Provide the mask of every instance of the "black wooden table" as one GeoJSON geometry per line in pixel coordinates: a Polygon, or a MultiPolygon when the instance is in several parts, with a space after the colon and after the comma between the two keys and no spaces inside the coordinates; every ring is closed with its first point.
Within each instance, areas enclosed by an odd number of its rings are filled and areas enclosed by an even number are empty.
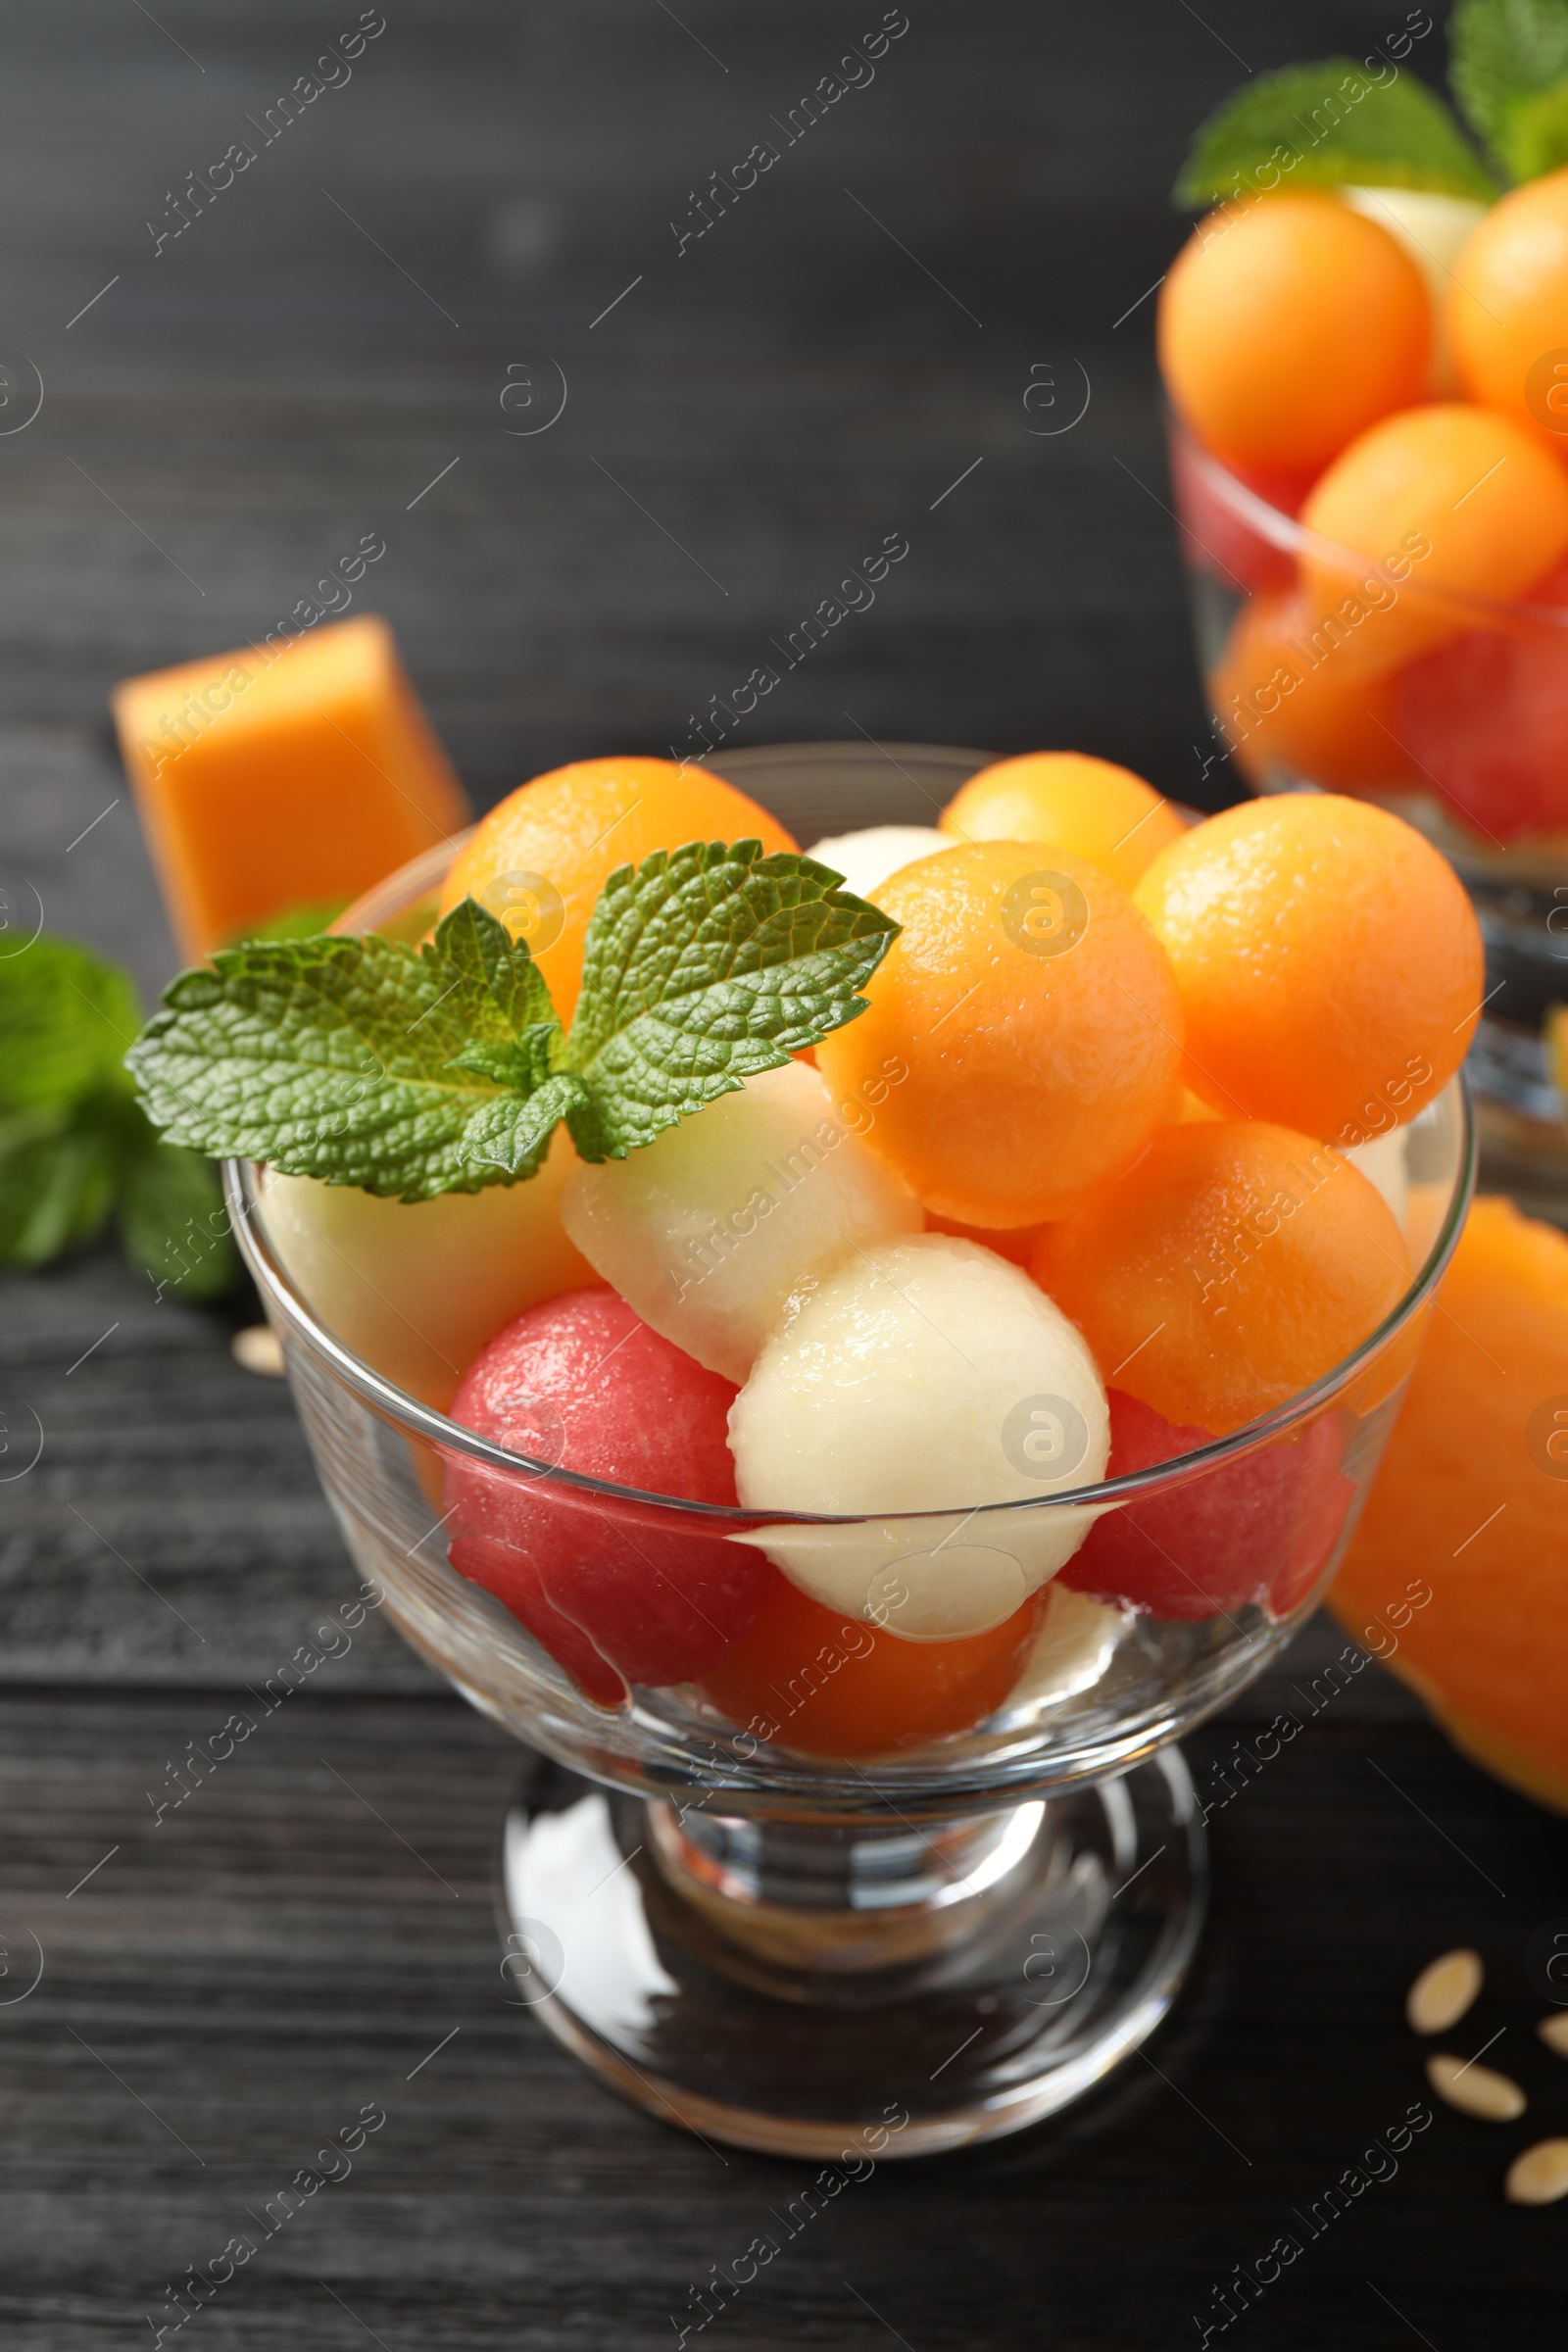
{"type": "MultiPolygon", "coordinates": [[[[1153,393],[1149,294],[1181,233],[1164,200],[1186,129],[1247,69],[1367,43],[1402,10],[1122,0],[1096,11],[1011,0],[908,0],[908,26],[808,125],[799,103],[884,16],[820,0],[385,0],[385,25],[337,68],[315,62],[360,21],[347,0],[11,0],[0,25],[1,332],[9,402],[0,414],[0,875],[38,889],[50,927],[90,937],[159,985],[172,961],[105,719],[115,678],[262,634],[364,530],[387,540],[373,592],[478,804],[563,757],[674,745],[889,530],[911,544],[873,611],[854,616],[763,708],[774,737],[898,736],[1011,749],[1069,742],[1131,761],[1184,800],[1222,802],[1187,644],[1153,393]],[[734,202],[716,192],[761,140],[779,160],[734,202]],[[217,195],[199,193],[236,143],[255,158],[217,195]],[[330,82],[289,116],[277,100],[309,74],[330,82]]],[[[22,1474],[0,1484],[0,2342],[11,2352],[148,2345],[180,2318],[179,2283],[243,2233],[260,2249],[187,2327],[211,2346],[551,2351],[673,2345],[702,2283],[800,2190],[794,2167],[711,2151],[610,2101],[509,2002],[491,1910],[492,1848],[521,1757],[375,1623],[178,1808],[158,1813],[174,1766],[293,1650],[352,1579],[285,1392],[230,1361],[228,1317],[158,1301],[105,1250],[0,1290],[0,1400],[22,1474]],[[357,2117],[384,2115],[342,2178],[276,2224],[277,2192],[357,2117]]],[[[1304,2251],[1235,2326],[1251,2346],[1488,2352],[1560,2342],[1567,2212],[1507,2209],[1500,2175],[1517,2145],[1568,2126],[1568,2073],[1537,2043],[1526,1946],[1568,1903],[1562,1827],[1470,1770],[1378,1669],[1329,1675],[1342,1639],[1324,1624],[1190,1752],[1212,1813],[1216,1910],[1189,1994],[1149,2054],[1066,2119],[974,2155],[875,2173],[799,2233],[707,2336],[718,2346],[1145,2352],[1220,2333],[1220,2295],[1287,2234],[1304,2251]],[[1463,2031],[1526,2083],[1532,2113],[1506,2132],[1441,2114],[1395,2159],[1369,2154],[1425,2095],[1400,1999],[1418,1964],[1458,1940],[1487,1953],[1490,1986],[1463,2031]],[[1227,1760],[1283,1708],[1302,1734],[1251,1777],[1227,1760]]]]}

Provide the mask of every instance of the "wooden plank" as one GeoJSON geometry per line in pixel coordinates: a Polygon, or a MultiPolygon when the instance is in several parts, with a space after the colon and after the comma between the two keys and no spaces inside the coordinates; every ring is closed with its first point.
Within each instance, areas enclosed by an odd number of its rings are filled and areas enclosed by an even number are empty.
{"type": "MultiPolygon", "coordinates": [[[[344,2180],[279,2229],[202,2317],[203,2338],[233,2352],[290,2343],[347,2347],[367,2328],[390,2347],[556,2352],[585,2342],[665,2347],[697,2285],[799,2195],[808,2169],[710,2150],[612,2102],[508,2003],[489,1899],[494,1838],[520,1752],[454,1699],[295,1699],[158,1827],[147,1798],[169,1759],[222,1719],[218,1696],[12,1694],[0,1706],[5,1961],[19,1986],[38,1936],[46,1967],[36,1991],[0,2009],[0,2318],[19,2352],[133,2341],[187,2268],[217,2254],[367,2101],[388,2116],[344,2180]]],[[[1214,2286],[1290,2231],[1304,2249],[1251,2319],[1258,2344],[1381,2352],[1398,2336],[1369,2279],[1435,2344],[1500,2342],[1546,2345],[1561,2283],[1550,2231],[1508,2225],[1499,2177],[1514,2148],[1562,2121],[1561,2064],[1537,2042],[1522,1944],[1561,1904],[1556,1827],[1469,1769],[1429,1730],[1325,1722],[1294,1743],[1213,1823],[1218,1901],[1189,1996],[1150,2054],[1061,2122],[965,2158],[879,2170],[795,2235],[724,2323],[730,2341],[764,2349],[814,2342],[851,2352],[899,2336],[922,2352],[1041,2343],[1127,2348],[1186,2340],[1214,2286]],[[1456,2038],[1466,2055],[1502,2028],[1494,2057],[1528,2086],[1532,2115],[1503,2132],[1445,2112],[1331,2227],[1298,2219],[1424,2095],[1420,2049],[1399,2016],[1404,1985],[1425,1958],[1459,1939],[1484,1950],[1490,1985],[1456,2038]]]]}
{"type": "MultiPolygon", "coordinates": [[[[6,1420],[19,1459],[41,1445],[35,1466],[0,1485],[0,1677],[24,1682],[153,1682],[228,1688],[266,1680],[357,1582],[318,1484],[285,1384],[242,1373],[227,1351],[231,1318],[161,1298],[106,1246],[56,1270],[5,1282],[0,1366],[6,1420]]],[[[430,1675],[397,1636],[372,1616],[331,1667],[334,1689],[428,1687],[430,1675]]]]}

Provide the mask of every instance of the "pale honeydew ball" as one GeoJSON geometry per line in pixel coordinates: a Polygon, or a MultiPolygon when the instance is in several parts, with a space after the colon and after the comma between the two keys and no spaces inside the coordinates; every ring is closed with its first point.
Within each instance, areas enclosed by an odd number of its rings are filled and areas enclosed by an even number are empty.
{"type": "Polygon", "coordinates": [[[1408,1185],[1406,1209],[1403,1223],[1406,1245],[1412,1266],[1418,1269],[1424,1267],[1438,1242],[1450,1204],[1451,1195],[1449,1185],[1440,1182],[1414,1182],[1408,1185]]]}
{"type": "Polygon", "coordinates": [[[947,1640],[980,1633],[1009,1616],[1074,1554],[1097,1514],[1089,1505],[1036,1513],[976,1510],[976,1506],[1042,1498],[1102,1480],[1109,1451],[1108,1410],[1101,1378],[1080,1334],[1021,1269],[969,1240],[922,1233],[860,1249],[818,1282],[768,1340],[731,1409],[729,1426],[740,1501],[751,1510],[866,1515],[870,1523],[853,1528],[773,1526],[754,1540],[811,1596],[910,1640],[947,1640]],[[892,1512],[934,1515],[911,1526],[882,1520],[892,1512]]]}
{"type": "Polygon", "coordinates": [[[1130,1614],[1058,1584],[1054,1586],[1036,1639],[1006,1704],[1008,1708],[1055,1706],[1093,1688],[1101,1681],[1112,1659],[1130,1614]]]}
{"type": "Polygon", "coordinates": [[[1437,395],[1450,397],[1459,393],[1458,378],[1446,333],[1446,308],[1458,254],[1489,209],[1475,200],[1427,190],[1350,185],[1340,190],[1344,202],[1387,230],[1403,249],[1424,279],[1433,309],[1433,349],[1428,388],[1437,395]]]}
{"type": "Polygon", "coordinates": [[[882,825],[820,840],[806,855],[844,876],[843,887],[858,897],[868,898],[895,873],[916,860],[955,848],[955,839],[931,827],[882,825]]]}
{"type": "Polygon", "coordinates": [[[838,1102],[814,1067],[795,1061],[751,1080],[620,1161],[574,1165],[561,1204],[564,1229],[578,1250],[649,1325],[707,1368],[740,1384],[800,1284],[858,1245],[891,1234],[919,1232],[924,1218],[913,1197],[860,1140],[904,1064],[862,1084],[857,1097],[838,1102]]]}
{"type": "Polygon", "coordinates": [[[348,1348],[396,1385],[443,1412],[476,1352],[507,1323],[544,1298],[593,1283],[593,1272],[563,1231],[560,1213],[563,1187],[576,1156],[564,1127],[534,1178],[413,1203],[373,1196],[362,1189],[266,1171],[259,1215],[263,1231],[281,1266],[321,1323],[348,1348]]]}

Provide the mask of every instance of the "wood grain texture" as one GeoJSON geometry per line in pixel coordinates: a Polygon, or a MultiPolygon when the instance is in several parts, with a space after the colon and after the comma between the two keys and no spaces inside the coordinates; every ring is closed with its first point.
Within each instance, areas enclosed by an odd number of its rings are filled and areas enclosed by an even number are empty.
{"type": "Polygon", "coordinates": [[[594,749],[663,749],[893,529],[908,533],[912,555],[881,597],[763,704],[750,739],[874,733],[1019,748],[1054,738],[1135,760],[1188,798],[1202,788],[1193,743],[1207,740],[1190,659],[1152,393],[1149,302],[1113,325],[1163,269],[1179,229],[1163,201],[1185,129],[1233,71],[1221,47],[1154,4],[1130,8],[1128,42],[1005,0],[910,27],[862,89],[795,140],[769,129],[881,11],[710,9],[706,38],[727,72],[651,0],[534,10],[411,5],[305,115],[153,257],[174,192],[247,130],[335,23],[318,9],[188,6],[147,16],[101,0],[16,6],[0,98],[0,201],[29,228],[0,259],[2,313],[47,387],[37,421],[0,441],[0,720],[19,729],[11,766],[74,779],[54,827],[25,781],[26,825],[2,853],[45,886],[52,921],[94,919],[142,860],[124,806],[67,858],[65,845],[114,797],[117,770],[95,752],[114,679],[264,633],[367,528],[389,545],[361,597],[391,616],[415,676],[481,806],[533,768],[594,749]],[[682,254],[669,220],[763,135],[781,146],[778,166],[682,254]],[[570,392],[559,423],[525,438],[500,401],[515,365],[542,405],[559,364],[570,392]],[[1094,394],[1081,424],[1041,437],[1073,407],[1081,365],[1094,394]],[[1056,411],[1023,407],[1035,368],[1052,369],[1056,411]]]}
{"type": "MultiPolygon", "coordinates": [[[[671,228],[883,12],[815,0],[768,9],[735,0],[398,0],[356,65],[155,257],[147,227],[357,17],[347,0],[13,0],[0,23],[0,338],[43,375],[38,418],[0,440],[0,874],[159,986],[174,960],[106,722],[116,678],[261,635],[368,528],[389,548],[355,609],[383,610],[478,805],[564,757],[666,747],[893,528],[911,548],[882,596],[795,671],[738,740],[878,734],[1018,749],[1058,741],[1131,760],[1179,797],[1216,806],[1163,474],[1147,298],[1181,235],[1165,198],[1187,130],[1247,70],[1371,42],[1403,12],[1333,4],[916,7],[870,87],[845,97],[684,254],[671,228]],[[566,411],[542,434],[508,380],[539,401],[564,370],[566,411]],[[1082,421],[1050,435],[1079,378],[1092,390],[1082,421]]],[[[347,1654],[160,1825],[168,1766],[245,1699],[353,1581],[285,1392],[233,1366],[226,1318],[156,1301],[108,1248],[0,1290],[0,1400],[8,1431],[43,1427],[38,1466],[0,1488],[0,2324],[6,2352],[87,2352],[150,2342],[166,2287],[218,2251],[368,2099],[388,2124],[193,2327],[222,2352],[668,2346],[692,2286],[800,2188],[796,2169],[709,2151],[611,2102],[507,2001],[490,1903],[494,1837],[523,1758],[370,1618],[347,1654]]],[[[1536,2041],[1525,1943],[1565,1902],[1560,1828],[1471,1771],[1375,1666],[1320,1703],[1343,1636],[1320,1620],[1266,1681],[1190,1744],[1200,1790],[1217,1795],[1236,1743],[1284,1707],[1302,1734],[1212,1818],[1217,1908],[1187,2000],[1147,2058],[1063,2121],[974,2156],[879,2173],[808,2229],[709,2338],[719,2347],[1126,2352],[1199,2339],[1192,2316],[1423,2093],[1402,1990],[1436,1949],[1475,1940],[1491,1972],[1463,2050],[1493,2034],[1533,2106],[1506,2133],[1444,2114],[1245,2320],[1258,2352],[1548,2345],[1561,2332],[1557,2217],[1505,2209],[1498,2184],[1514,2148],[1568,2122],[1568,2078],[1536,2041]]]]}
{"type": "MultiPolygon", "coordinates": [[[[163,1684],[233,1689],[268,1678],[357,1585],[284,1384],[241,1372],[228,1351],[231,1316],[187,1308],[127,1269],[108,1243],[62,1268],[5,1281],[0,1371],[10,1462],[39,1450],[35,1466],[0,1486],[0,1672],[8,1682],[163,1684]]],[[[328,1670],[337,1689],[430,1689],[433,1678],[398,1638],[371,1616],[328,1670]]]]}
{"type": "MultiPolygon", "coordinates": [[[[134,2342],[169,2286],[245,2230],[259,2252],[200,2320],[202,2337],[232,2351],[353,2344],[357,2319],[388,2346],[544,2352],[587,2342],[658,2352],[696,2283],[799,2195],[808,2169],[712,2151],[612,2102],[508,2001],[490,1904],[494,1839],[519,1752],[454,1699],[294,1699],[158,1826],[146,1790],[224,1707],[212,1693],[11,1693],[0,1708],[6,1988],[28,1981],[35,1935],[46,1964],[36,1991],[0,2009],[0,2322],[19,2352],[134,2342]],[[248,2222],[369,2100],[388,2116],[343,2180],[264,2241],[248,2222]]],[[[1213,1820],[1217,1906],[1191,1992],[1150,2055],[1064,2120],[986,2152],[876,2173],[797,2235],[710,2339],[768,2352],[803,2343],[864,2352],[888,2339],[858,2294],[916,2352],[1180,2344],[1217,2282],[1290,2230],[1305,2251],[1248,2320],[1248,2340],[1286,2352],[1375,2351],[1399,2339],[1369,2279],[1436,2345],[1547,2345],[1560,2306],[1555,2233],[1501,2206],[1500,2176],[1516,2148],[1568,2120],[1568,2078],[1535,2038],[1523,1941],[1561,1906],[1560,1829],[1473,1774],[1423,1729],[1388,1729],[1370,1750],[1363,1726],[1325,1718],[1213,1820]],[[1424,2095],[1422,2049],[1401,2023],[1403,1988],[1426,1957],[1462,1936],[1484,1951],[1489,1986],[1457,2036],[1466,2055],[1502,2028],[1494,2057],[1527,2086],[1531,2113],[1503,2132],[1440,2111],[1386,2180],[1310,2237],[1313,2203],[1424,2095]]]]}

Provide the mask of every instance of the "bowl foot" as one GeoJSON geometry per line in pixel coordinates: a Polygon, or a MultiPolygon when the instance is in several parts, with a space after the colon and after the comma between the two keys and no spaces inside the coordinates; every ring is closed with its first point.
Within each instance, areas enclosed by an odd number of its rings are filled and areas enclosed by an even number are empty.
{"type": "Polygon", "coordinates": [[[853,1825],[716,1816],[710,1810],[632,1799],[543,1765],[505,1824],[501,1894],[510,1994],[605,2082],[639,2107],[707,2138],[777,2155],[844,2163],[935,2152],[1019,2131],[1079,2097],[1151,2035],[1173,2001],[1201,1929],[1206,1878],[1204,1831],[1186,1765],[1173,1747],[1116,1779],[999,1812],[918,1827],[891,1813],[853,1825]]]}

